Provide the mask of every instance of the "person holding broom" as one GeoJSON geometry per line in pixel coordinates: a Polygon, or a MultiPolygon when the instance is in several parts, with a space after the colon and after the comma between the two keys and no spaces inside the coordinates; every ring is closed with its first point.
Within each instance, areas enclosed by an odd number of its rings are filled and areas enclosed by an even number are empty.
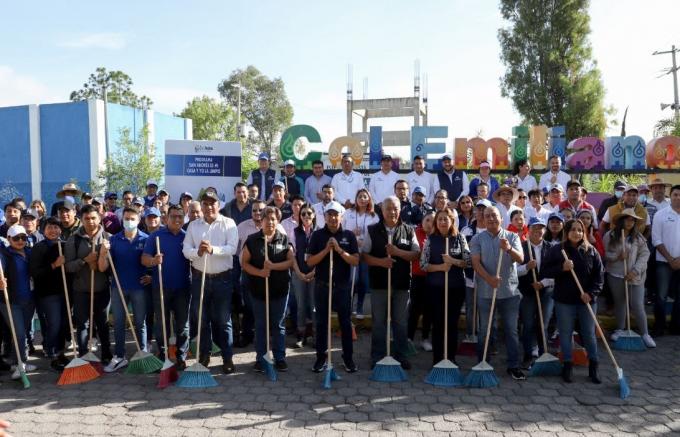
{"type": "Polygon", "coordinates": [[[272,345],[272,352],[276,371],[283,372],[289,370],[285,358],[285,336],[286,332],[285,319],[288,300],[290,277],[289,271],[293,263],[293,252],[289,244],[287,235],[277,229],[281,216],[281,211],[275,207],[268,206],[264,210],[262,217],[262,229],[258,232],[252,234],[247,238],[241,254],[241,259],[243,270],[249,277],[251,299],[255,324],[255,339],[256,361],[253,369],[261,374],[264,370],[263,358],[268,352],[266,335],[271,329],[272,345]],[[265,296],[267,277],[269,281],[269,297],[265,296]],[[270,324],[268,331],[266,325],[268,319],[270,324]]]}
{"type": "MultiPolygon", "coordinates": [[[[480,326],[487,326],[490,318],[495,316],[490,314],[493,291],[496,288],[496,308],[502,319],[507,351],[507,372],[514,380],[523,380],[527,378],[520,368],[518,328],[517,327],[521,297],[518,288],[517,264],[522,263],[524,259],[524,255],[519,236],[502,228],[502,219],[499,210],[493,206],[484,209],[484,217],[486,225],[486,230],[474,236],[470,243],[470,248],[478,295],[478,309],[480,326]],[[496,276],[498,261],[499,251],[503,252],[502,256],[500,274],[496,276]]],[[[480,334],[477,348],[479,361],[482,361],[485,337],[480,334]]]]}
{"type": "Polygon", "coordinates": [[[470,253],[466,238],[458,231],[457,214],[448,208],[436,213],[434,231],[425,242],[420,260],[421,269],[427,271],[428,297],[428,311],[432,313],[433,328],[432,332],[433,346],[433,365],[439,363],[444,357],[444,328],[448,326],[448,350],[452,361],[455,362],[458,334],[458,321],[466,293],[464,269],[470,264],[470,253]],[[444,293],[448,293],[448,325],[444,320],[444,293]],[[448,271],[448,290],[444,289],[444,273],[448,271]]]}
{"type": "MultiPolygon", "coordinates": [[[[588,241],[583,223],[576,218],[565,223],[563,242],[551,248],[542,273],[547,278],[552,278],[556,281],[553,294],[558,329],[562,333],[573,333],[575,318],[579,321],[581,338],[589,359],[589,377],[593,383],[599,384],[597,346],[594,321],[586,305],[591,304],[595,312],[595,298],[602,292],[604,277],[601,259],[597,251],[588,241]],[[584,291],[582,295],[572,273],[573,269],[584,291]],[[562,250],[566,252],[569,259],[565,261],[562,250]]],[[[571,335],[560,335],[560,346],[563,358],[562,378],[566,382],[572,382],[573,371],[572,352],[573,345],[571,335]]]]}

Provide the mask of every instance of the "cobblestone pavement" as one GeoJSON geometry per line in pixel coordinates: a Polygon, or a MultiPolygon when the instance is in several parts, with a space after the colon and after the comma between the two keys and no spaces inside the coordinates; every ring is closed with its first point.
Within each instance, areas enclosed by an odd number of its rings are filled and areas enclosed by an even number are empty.
{"type": "MultiPolygon", "coordinates": [[[[502,383],[494,389],[434,388],[422,382],[431,361],[431,354],[421,351],[413,360],[408,382],[388,384],[369,381],[368,358],[370,339],[368,333],[361,333],[354,351],[361,371],[350,375],[338,369],[341,378],[328,391],[321,388],[322,376],[309,371],[315,356],[311,349],[289,350],[289,372],[281,374],[278,382],[269,382],[263,375],[252,373],[253,351],[235,355],[236,373],[228,376],[220,373],[221,359],[212,357],[212,371],[220,385],[214,388],[192,390],[173,387],[163,390],[156,389],[157,375],[128,375],[121,373],[104,376],[93,382],[64,388],[56,386],[57,374],[49,370],[47,361],[32,358],[41,370],[31,375],[32,389],[24,390],[5,373],[0,376],[0,417],[12,422],[11,433],[15,436],[48,435],[112,435],[214,436],[225,435],[324,436],[452,435],[471,436],[573,436],[680,435],[680,336],[659,338],[657,349],[642,353],[616,353],[632,388],[632,396],[624,401],[619,399],[613,366],[602,356],[603,385],[596,386],[586,381],[587,368],[576,368],[574,384],[564,384],[558,377],[539,377],[516,383],[506,375],[501,353],[490,361],[502,383]]],[[[472,357],[459,357],[459,363],[465,373],[475,363],[472,357]]]]}

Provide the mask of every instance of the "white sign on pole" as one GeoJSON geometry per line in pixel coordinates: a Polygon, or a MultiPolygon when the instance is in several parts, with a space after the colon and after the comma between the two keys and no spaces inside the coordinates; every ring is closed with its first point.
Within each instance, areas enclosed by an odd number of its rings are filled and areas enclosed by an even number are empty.
{"type": "Polygon", "coordinates": [[[165,187],[174,201],[178,201],[183,192],[190,192],[195,200],[201,191],[208,187],[216,188],[222,204],[232,199],[234,184],[242,180],[241,173],[241,142],[228,142],[193,140],[165,140],[165,187]]]}

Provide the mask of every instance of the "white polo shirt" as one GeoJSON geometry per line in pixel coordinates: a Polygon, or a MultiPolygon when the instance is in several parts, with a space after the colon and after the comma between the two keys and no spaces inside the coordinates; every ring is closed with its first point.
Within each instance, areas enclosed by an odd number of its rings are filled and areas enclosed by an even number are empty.
{"type": "MultiPolygon", "coordinates": [[[[672,207],[667,207],[656,213],[652,227],[652,243],[654,247],[663,244],[673,258],[680,256],[680,213],[676,212],[672,207]]],[[[669,262],[659,251],[656,251],[656,260],[662,262],[669,262]]]]}
{"type": "Polygon", "coordinates": [[[391,170],[387,173],[385,173],[381,170],[380,170],[371,176],[369,184],[369,190],[373,198],[374,204],[379,204],[387,197],[394,194],[394,186],[399,179],[400,179],[399,174],[391,170]]]}
{"type": "Polygon", "coordinates": [[[424,187],[427,191],[426,201],[431,204],[434,198],[435,190],[435,181],[436,177],[431,173],[424,171],[419,175],[416,171],[412,171],[406,175],[405,180],[408,182],[411,194],[416,186],[420,186],[424,187]]]}
{"type": "Polygon", "coordinates": [[[332,179],[331,184],[334,190],[334,199],[343,206],[348,199],[351,203],[355,202],[356,193],[361,189],[365,187],[362,174],[352,170],[348,175],[342,171],[335,174],[332,179]]]}

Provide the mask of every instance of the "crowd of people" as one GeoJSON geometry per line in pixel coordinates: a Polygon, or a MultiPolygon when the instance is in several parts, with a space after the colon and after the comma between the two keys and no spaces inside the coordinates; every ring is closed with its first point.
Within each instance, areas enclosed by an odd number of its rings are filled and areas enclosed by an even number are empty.
{"type": "Polygon", "coordinates": [[[313,162],[312,173],[305,181],[297,175],[294,161],[285,161],[282,176],[271,168],[269,156],[263,153],[247,181],[234,184],[233,199],[223,205],[215,188],[207,187],[197,198],[185,191],[176,201],[153,180],[148,180],[144,198],[130,191],[105,193],[104,198],[81,192],[75,184],[65,184],[49,213],[43,201],[16,198],[4,205],[4,222],[0,228],[1,288],[7,290],[20,350],[12,347],[6,304],[0,305],[0,369],[19,379],[20,369],[10,364],[20,354],[27,372],[36,368],[25,360],[35,351],[33,318],[37,313],[42,333],[42,351],[58,372],[68,363],[68,313],[74,317],[79,355],[94,348],[87,333],[92,324],[105,372],[115,372],[127,365],[124,305],[131,305],[139,347],[164,359],[169,350],[162,337],[160,286],[163,282],[166,328],[176,344],[176,367],[184,370],[192,338],[196,336],[202,276],[204,280],[200,350],[197,359],[208,367],[214,343],[219,348],[223,373],[232,373],[234,348],[244,348],[253,342],[257,357],[253,369],[262,373],[269,331],[276,370],[286,372],[286,333],[295,335],[294,348],[315,348],[314,373],[327,368],[328,308],[336,312],[341,332],[342,360],[346,372],[358,371],[353,356],[353,322],[362,320],[368,299],[372,321],[370,367],[386,355],[388,329],[394,342],[392,354],[404,369],[410,369],[409,350],[420,328],[419,346],[432,353],[432,365],[444,359],[444,328],[448,326],[448,354],[454,362],[460,339],[478,342],[477,353],[481,360],[486,325],[492,322],[491,349],[504,337],[508,375],[521,381],[543,349],[543,336],[559,339],[564,381],[572,381],[572,333],[576,330],[589,358],[589,379],[599,384],[596,329],[585,305],[613,305],[617,326],[610,336],[614,341],[625,331],[628,299],[636,328],[648,348],[656,347],[654,337],[665,335],[668,297],[674,298],[669,334],[680,335],[680,185],[671,186],[658,178],[638,187],[617,181],[613,195],[597,210],[587,200],[587,191],[578,181],[562,171],[560,157],[550,158],[550,168],[537,182],[526,159],[516,163],[513,175],[499,183],[486,160],[479,165],[479,175],[469,180],[467,173],[454,168],[451,155],[442,156],[440,172],[426,172],[424,158],[416,156],[410,174],[395,173],[390,155],[383,155],[380,170],[371,175],[368,187],[349,156],[342,157],[342,170],[331,177],[325,174],[322,161],[313,162]],[[67,273],[71,308],[66,307],[61,276],[62,265],[67,273]],[[655,323],[650,332],[644,303],[653,302],[655,323]],[[112,261],[118,274],[124,302],[111,280],[112,261]],[[459,336],[458,321],[464,307],[465,332],[459,336]],[[109,310],[113,317],[113,352],[110,337],[109,310]],[[445,293],[448,297],[448,324],[444,319],[445,293]],[[571,272],[575,272],[585,293],[581,294],[571,272]],[[539,329],[539,310],[546,328],[539,329]]]}

